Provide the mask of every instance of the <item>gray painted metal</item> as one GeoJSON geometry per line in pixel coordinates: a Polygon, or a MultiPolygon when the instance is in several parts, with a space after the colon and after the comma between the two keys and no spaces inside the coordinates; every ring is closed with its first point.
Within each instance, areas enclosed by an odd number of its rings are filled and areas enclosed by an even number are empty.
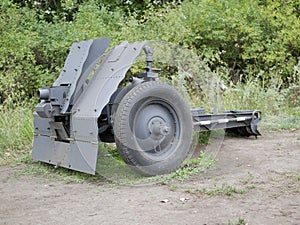
{"type": "Polygon", "coordinates": [[[100,115],[102,110],[108,102],[113,93],[117,90],[119,83],[125,78],[125,74],[132,65],[135,59],[139,54],[145,44],[145,42],[140,43],[128,44],[128,42],[124,42],[111,50],[102,63],[89,83],[87,87],[73,107],[71,118],[71,132],[70,137],[75,140],[74,145],[76,146],[78,157],[82,156],[81,161],[85,161],[90,170],[87,168],[79,168],[77,165],[77,170],[78,170],[90,173],[95,173],[98,145],[98,129],[97,120],[100,115]]]}
{"type": "Polygon", "coordinates": [[[242,127],[248,127],[247,132],[244,134],[248,136],[255,135],[253,136],[261,135],[257,129],[259,124],[262,120],[261,112],[257,110],[252,111],[250,110],[238,110],[226,111],[222,113],[212,114],[206,114],[202,108],[191,109],[194,123],[194,131],[205,131],[209,130],[226,129],[242,127]]]}
{"type": "Polygon", "coordinates": [[[65,105],[66,96],[69,91],[69,86],[53,86],[49,88],[45,88],[38,91],[38,95],[40,100],[44,100],[36,107],[36,112],[42,117],[46,118],[46,117],[50,118],[61,114],[61,108],[62,110],[64,103],[65,105]]]}
{"type": "Polygon", "coordinates": [[[54,82],[53,86],[71,86],[65,100],[61,113],[66,113],[71,102],[75,102],[83,88],[83,86],[88,76],[94,67],[109,45],[110,41],[106,38],[102,38],[100,39],[90,40],[74,43],[72,45],[69,54],[67,58],[63,69],[58,79],[54,82]]]}
{"type": "Polygon", "coordinates": [[[49,118],[63,114],[68,112],[73,103],[80,95],[83,90],[84,84],[88,76],[97,62],[103,54],[107,48],[109,44],[109,40],[106,38],[99,39],[91,40],[73,43],[71,47],[63,69],[59,77],[54,83],[52,87],[47,87],[40,90],[37,93],[40,100],[44,100],[36,107],[36,111],[38,115],[44,118],[49,118]]]}
{"type": "MultiPolygon", "coordinates": [[[[43,118],[34,112],[34,125],[35,129],[32,155],[33,159],[49,163],[55,165],[91,174],[95,174],[99,142],[98,137],[98,129],[97,120],[106,104],[108,104],[110,98],[117,89],[118,85],[124,78],[126,73],[146,43],[144,42],[130,44],[126,41],[115,47],[107,54],[91,79],[87,84],[86,82],[89,75],[109,44],[109,40],[105,38],[74,43],[71,48],[63,70],[58,79],[54,82],[53,87],[63,86],[64,87],[69,87],[69,91],[61,108],[61,115],[70,114],[70,134],[66,133],[63,123],[54,121],[54,116],[48,115],[49,118],[43,118]],[[57,140],[60,138],[64,140],[57,140]]],[[[42,105],[51,103],[42,101],[42,105]]]]}

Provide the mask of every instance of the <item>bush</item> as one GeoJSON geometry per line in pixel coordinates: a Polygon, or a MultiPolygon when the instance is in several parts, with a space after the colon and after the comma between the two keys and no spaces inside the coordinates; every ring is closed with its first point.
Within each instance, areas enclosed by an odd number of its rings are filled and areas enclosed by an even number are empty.
{"type": "MultiPolygon", "coordinates": [[[[101,37],[110,37],[113,46],[124,40],[134,41],[151,40],[160,40],[196,51],[200,61],[206,63],[212,71],[228,82],[233,81],[234,83],[245,82],[250,79],[258,79],[264,84],[264,88],[272,86],[271,81],[275,79],[279,80],[281,84],[280,88],[299,83],[299,70],[295,73],[293,69],[298,63],[300,55],[299,22],[299,6],[292,0],[285,1],[281,0],[273,1],[269,0],[243,1],[234,0],[222,1],[206,0],[196,1],[188,0],[181,2],[163,1],[157,4],[149,0],[144,8],[136,1],[132,1],[131,9],[127,10],[126,2],[89,0],[83,1],[61,1],[59,5],[52,4],[50,12],[44,6],[42,1],[36,1],[38,5],[31,1],[24,1],[14,0],[19,4],[14,4],[12,0],[3,0],[0,4],[1,13],[0,22],[1,35],[0,58],[0,103],[5,104],[16,105],[23,101],[30,102],[38,88],[52,84],[59,74],[72,42],[101,37]],[[49,12],[51,17],[45,16],[49,12]]],[[[204,71],[200,70],[195,76],[200,77],[204,71]]],[[[183,82],[180,76],[174,83],[183,82]]],[[[169,68],[168,74],[172,73],[174,68],[169,68]]],[[[175,75],[171,79],[177,79],[175,75]]]]}
{"type": "Polygon", "coordinates": [[[208,58],[216,52],[221,52],[221,59],[210,64],[213,69],[220,66],[223,62],[230,70],[231,79],[236,82],[243,76],[258,76],[266,81],[268,81],[274,77],[279,77],[286,82],[293,82],[291,79],[293,72],[292,68],[296,65],[299,60],[300,54],[300,42],[299,35],[300,31],[299,22],[299,6],[293,1],[267,1],[241,1],[237,0],[219,1],[204,0],[198,1],[185,2],[180,10],[184,16],[186,23],[191,29],[191,36],[185,39],[190,46],[195,46],[204,56],[208,58]]]}

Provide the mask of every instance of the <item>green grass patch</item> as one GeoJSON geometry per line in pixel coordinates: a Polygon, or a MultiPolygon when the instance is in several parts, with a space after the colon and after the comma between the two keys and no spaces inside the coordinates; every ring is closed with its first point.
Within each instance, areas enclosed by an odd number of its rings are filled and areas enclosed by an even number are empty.
{"type": "Polygon", "coordinates": [[[246,191],[232,186],[226,185],[228,184],[224,184],[220,187],[217,187],[217,186],[212,189],[208,190],[204,189],[202,191],[206,194],[211,196],[218,195],[223,195],[232,196],[234,194],[244,194],[245,192],[246,191]]]}
{"type": "MultiPolygon", "coordinates": [[[[198,158],[194,158],[186,161],[180,169],[170,174],[168,174],[150,177],[145,177],[137,173],[128,166],[120,157],[114,145],[110,144],[100,143],[96,171],[96,175],[91,175],[63,168],[55,168],[55,166],[46,163],[34,161],[31,157],[30,150],[21,155],[17,158],[11,160],[10,163],[20,164],[24,165],[21,170],[17,172],[20,175],[30,175],[44,177],[52,181],[57,181],[55,180],[63,181],[67,183],[81,183],[86,182],[99,184],[108,183],[122,185],[142,185],[154,183],[168,184],[171,180],[179,180],[181,181],[206,170],[209,167],[215,164],[215,160],[207,156],[206,156],[204,152],[198,158]]],[[[175,188],[171,185],[170,189],[175,190],[175,188]]]]}
{"type": "Polygon", "coordinates": [[[206,170],[210,167],[214,166],[216,162],[214,157],[206,155],[204,150],[203,150],[198,158],[192,158],[188,160],[184,163],[183,167],[174,172],[170,175],[172,179],[182,180],[187,179],[194,175],[198,174],[205,171],[206,170]]]}
{"type": "Polygon", "coordinates": [[[293,179],[297,181],[300,181],[300,174],[297,174],[293,176],[293,179]]]}
{"type": "Polygon", "coordinates": [[[209,144],[210,137],[211,133],[211,131],[202,131],[204,132],[199,132],[198,135],[198,144],[202,145],[206,145],[209,144]]]}
{"type": "Polygon", "coordinates": [[[50,181],[61,181],[67,183],[89,183],[100,184],[105,183],[106,180],[102,177],[96,174],[95,176],[63,168],[62,167],[56,168],[52,165],[40,162],[33,161],[29,161],[31,162],[26,163],[22,169],[17,172],[17,175],[29,175],[41,177],[46,178],[50,181]]]}
{"type": "Polygon", "coordinates": [[[246,179],[241,182],[245,185],[246,185],[250,183],[254,178],[253,174],[249,172],[248,171],[248,175],[246,179]]]}
{"type": "Polygon", "coordinates": [[[248,224],[246,220],[242,218],[241,219],[240,217],[236,223],[232,222],[229,220],[228,225],[247,225],[248,224]]]}
{"type": "Polygon", "coordinates": [[[296,112],[288,114],[286,113],[281,113],[277,115],[265,115],[263,119],[263,122],[260,127],[261,130],[295,130],[300,129],[300,114],[298,113],[299,111],[300,113],[300,108],[298,108],[298,112],[296,112]]]}
{"type": "Polygon", "coordinates": [[[145,177],[137,173],[133,170],[120,158],[115,149],[111,149],[112,146],[107,144],[101,143],[99,149],[99,154],[97,165],[97,173],[102,177],[106,178],[114,183],[130,185],[135,185],[160,182],[158,183],[166,184],[173,180],[179,180],[181,181],[204,171],[211,166],[215,165],[215,161],[213,157],[207,156],[203,151],[198,158],[193,158],[188,160],[183,164],[181,168],[170,174],[149,177],[145,177]]]}
{"type": "Polygon", "coordinates": [[[241,195],[246,193],[246,191],[242,189],[236,188],[238,187],[231,186],[227,184],[222,184],[222,186],[218,187],[219,186],[215,186],[212,188],[206,189],[208,188],[198,189],[187,189],[186,192],[188,193],[195,194],[199,196],[203,195],[214,196],[219,195],[234,196],[232,195],[237,194],[241,195]]]}
{"type": "Polygon", "coordinates": [[[296,94],[293,93],[291,88],[287,89],[279,89],[280,83],[274,82],[273,86],[266,88],[259,81],[251,80],[245,83],[240,83],[236,85],[231,85],[228,89],[224,94],[222,102],[224,107],[229,110],[236,109],[242,109],[259,110],[262,112],[263,120],[259,127],[260,130],[291,130],[300,129],[300,102],[293,100],[296,94]]]}
{"type": "Polygon", "coordinates": [[[18,108],[14,109],[0,109],[0,166],[9,164],[14,163],[28,155],[31,150],[32,146],[33,132],[33,118],[32,111],[27,108],[18,108]]]}

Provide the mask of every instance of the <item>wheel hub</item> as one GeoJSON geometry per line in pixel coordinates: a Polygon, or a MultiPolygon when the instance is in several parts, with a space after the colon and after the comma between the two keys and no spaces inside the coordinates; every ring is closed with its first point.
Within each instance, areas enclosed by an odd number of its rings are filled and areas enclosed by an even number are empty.
{"type": "Polygon", "coordinates": [[[151,119],[148,124],[148,128],[152,138],[156,140],[159,140],[168,135],[170,131],[170,128],[167,124],[162,118],[158,117],[155,117],[151,119]]]}
{"type": "Polygon", "coordinates": [[[138,111],[134,112],[135,118],[132,122],[131,125],[134,132],[135,140],[137,145],[136,149],[144,152],[150,157],[162,157],[163,154],[170,154],[175,142],[177,141],[180,134],[178,125],[179,123],[176,114],[171,107],[167,102],[150,98],[149,100],[143,100],[143,104],[140,105],[138,111]]]}

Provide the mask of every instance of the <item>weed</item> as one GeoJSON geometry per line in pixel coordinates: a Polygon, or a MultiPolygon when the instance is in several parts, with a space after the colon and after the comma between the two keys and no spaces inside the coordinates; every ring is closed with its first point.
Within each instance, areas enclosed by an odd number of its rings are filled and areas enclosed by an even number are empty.
{"type": "Polygon", "coordinates": [[[117,160],[122,161],[122,159],[115,144],[107,143],[106,146],[107,150],[108,148],[108,153],[112,155],[111,156],[117,160]]]}
{"type": "Polygon", "coordinates": [[[179,188],[175,185],[172,185],[169,187],[170,191],[175,191],[179,188]]]}
{"type": "Polygon", "coordinates": [[[196,191],[190,188],[188,188],[184,191],[187,193],[188,193],[192,194],[196,191]]]}
{"type": "Polygon", "coordinates": [[[215,159],[205,154],[205,151],[202,151],[199,157],[190,159],[185,162],[184,166],[173,173],[171,175],[172,178],[180,180],[185,179],[191,176],[199,173],[204,171],[208,168],[214,165],[215,165],[215,159]]]}
{"type": "Polygon", "coordinates": [[[241,218],[240,217],[236,223],[232,223],[229,219],[228,225],[247,225],[248,224],[245,219],[241,218]]]}
{"type": "Polygon", "coordinates": [[[31,149],[32,144],[33,132],[33,120],[32,111],[28,108],[6,109],[1,108],[0,111],[0,165],[8,164],[16,161],[28,155],[31,149]]]}
{"type": "Polygon", "coordinates": [[[205,145],[209,144],[209,142],[211,131],[203,131],[205,132],[200,132],[198,136],[198,142],[199,144],[203,144],[205,145]]]}
{"type": "Polygon", "coordinates": [[[254,177],[252,173],[248,172],[248,177],[242,182],[245,186],[247,184],[252,180],[253,180],[254,177]]]}
{"type": "Polygon", "coordinates": [[[168,180],[163,180],[159,183],[162,185],[168,185],[169,184],[168,180]]]}
{"type": "Polygon", "coordinates": [[[296,181],[300,181],[300,174],[297,174],[293,176],[293,179],[296,181]]]}
{"type": "Polygon", "coordinates": [[[62,181],[66,183],[82,183],[86,182],[95,183],[99,184],[104,182],[105,181],[101,176],[97,175],[94,176],[87,174],[62,168],[56,168],[52,165],[47,164],[39,162],[30,162],[32,163],[25,164],[24,168],[19,171],[17,175],[29,175],[45,177],[51,181],[62,181]],[[103,182],[98,182],[101,181],[103,182]]]}
{"type": "MultiPolygon", "coordinates": [[[[300,117],[299,113],[294,112],[290,111],[292,112],[286,113],[282,112],[277,114],[272,115],[268,114],[264,115],[263,123],[261,125],[261,130],[295,130],[299,129],[300,125],[300,117]]],[[[298,110],[300,111],[300,109],[298,106],[298,110]]]]}
{"type": "Polygon", "coordinates": [[[239,189],[235,187],[230,186],[226,184],[224,184],[220,187],[216,187],[210,190],[205,190],[205,192],[204,193],[211,196],[216,195],[223,195],[232,196],[234,194],[243,194],[246,192],[243,190],[239,189]]]}
{"type": "Polygon", "coordinates": [[[290,105],[289,101],[286,101],[289,95],[289,89],[280,90],[278,87],[280,86],[280,82],[278,83],[274,82],[273,86],[266,88],[259,81],[253,80],[249,80],[244,83],[240,83],[236,85],[231,85],[228,89],[224,94],[223,101],[223,105],[228,109],[256,109],[260,110],[263,114],[263,122],[260,127],[260,129],[265,130],[288,130],[299,129],[300,125],[300,105],[290,105]]]}
{"type": "Polygon", "coordinates": [[[252,190],[250,189],[255,189],[257,187],[254,185],[249,185],[248,184],[247,189],[252,190]]]}
{"type": "Polygon", "coordinates": [[[193,189],[189,188],[184,191],[191,194],[200,195],[206,195],[211,196],[222,195],[231,196],[235,194],[240,194],[240,195],[245,193],[245,190],[240,189],[229,185],[227,184],[222,184],[222,186],[221,187],[215,186],[213,188],[209,189],[205,188],[199,189],[193,189]]]}

